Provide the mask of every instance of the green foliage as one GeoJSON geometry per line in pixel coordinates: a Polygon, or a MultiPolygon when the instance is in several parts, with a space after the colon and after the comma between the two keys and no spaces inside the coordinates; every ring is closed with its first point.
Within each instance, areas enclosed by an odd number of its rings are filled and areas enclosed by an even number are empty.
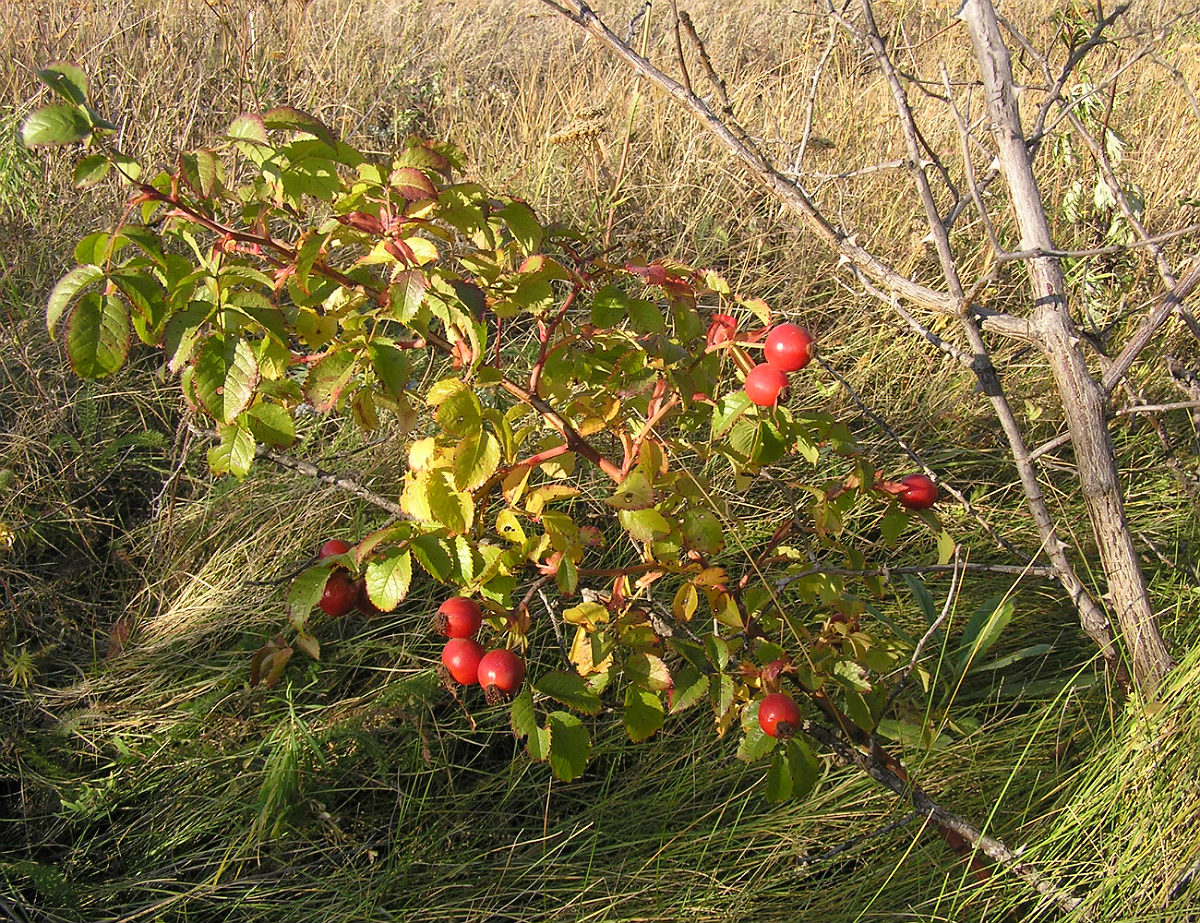
{"type": "MultiPolygon", "coordinates": [[[[159,350],[195,412],[212,420],[217,440],[207,456],[213,472],[246,478],[261,444],[284,448],[297,439],[311,413],[344,413],[367,433],[387,426],[411,434],[406,471],[396,487],[403,516],[363,539],[352,554],[324,560],[293,579],[287,601],[289,628],[252,656],[251,682],[274,687],[298,652],[319,659],[321,623],[311,616],[334,567],[363,578],[368,601],[382,613],[396,609],[420,574],[488,600],[514,648],[530,644],[527,583],[552,581],[562,597],[588,596],[562,613],[571,636],[566,669],[545,673],[512,704],[511,723],[529,753],[566,782],[583,774],[591,749],[591,727],[611,701],[631,742],[659,734],[667,716],[708,702],[717,733],[743,727],[740,755],[756,760],[774,749],[751,719],[757,694],[786,680],[869,732],[878,724],[887,682],[908,640],[859,626],[863,606],[846,578],[809,572],[816,553],[861,569],[867,558],[848,543],[847,517],[874,504],[882,510],[884,542],[893,543],[914,517],[882,503],[872,466],[833,416],[756,406],[729,380],[752,366],[771,316],[764,301],[738,295],[718,273],[672,261],[596,252],[578,234],[544,223],[528,204],[458,179],[462,155],[449,144],[412,139],[389,160],[377,160],[340,140],[317,118],[290,107],[240,115],[214,145],[182,153],[174,169],[136,182],[144,171],[113,147],[107,126],[88,106],[82,73],[62,65],[42,77],[67,102],[35,112],[26,124],[27,144],[84,142],[76,184],[92,185],[113,169],[136,184],[122,224],[84,237],[74,251],[78,263],[50,293],[46,320],[81,376],[102,378],[122,368],[137,343],[159,350]],[[711,480],[720,470],[769,490],[765,470],[791,453],[803,458],[816,477],[787,485],[803,497],[760,537],[730,524],[711,480]]],[[[817,779],[808,746],[796,739],[775,750],[766,785],[772,799],[804,795],[817,779]]],[[[257,835],[294,793],[296,734],[274,744],[257,835]]],[[[995,640],[1007,617],[994,610],[963,644],[964,670],[995,640]]],[[[949,560],[954,542],[943,532],[938,556],[949,560]]]]}

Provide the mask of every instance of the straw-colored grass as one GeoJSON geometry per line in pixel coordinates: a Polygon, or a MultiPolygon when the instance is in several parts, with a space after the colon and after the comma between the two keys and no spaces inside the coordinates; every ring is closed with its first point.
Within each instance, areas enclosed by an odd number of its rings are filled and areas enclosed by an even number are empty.
{"type": "MultiPolygon", "coordinates": [[[[715,267],[820,334],[823,357],[1008,540],[1029,548],[1033,539],[1000,433],[970,377],[913,339],[887,310],[859,294],[831,257],[689,120],[535,0],[315,0],[307,2],[57,0],[0,6],[0,399],[0,467],[13,470],[0,510],[0,910],[19,920],[526,921],[949,921],[1059,918],[1010,874],[980,882],[916,821],[878,835],[907,812],[857,771],[830,765],[812,798],[777,808],[763,802],[760,764],[744,766],[701,714],[685,716],[648,744],[630,748],[609,715],[595,720],[596,756],[582,780],[565,786],[519,752],[502,711],[457,703],[434,688],[435,647],[423,619],[439,589],[421,584],[394,617],[322,625],[323,661],[296,661],[273,693],[246,686],[248,655],[281,627],[284,580],[326,536],[361,536],[380,518],[344,493],[261,467],[244,484],[213,480],[184,432],[172,382],[157,380],[152,356],[102,384],[75,381],[41,328],[41,304],[81,234],[112,221],[120,190],[71,191],[65,152],[29,154],[14,141],[18,122],[42,100],[31,69],[60,58],[85,66],[101,111],[122,125],[121,145],[152,162],[170,163],[181,147],[204,145],[241,110],[287,104],[310,110],[362,146],[387,152],[414,131],[463,145],[472,175],[527,199],[541,211],[644,251],[715,267]],[[858,846],[802,864],[863,834],[858,846]]],[[[1158,438],[1140,419],[1113,421],[1132,520],[1164,622],[1184,662],[1157,703],[1112,704],[1090,647],[1054,585],[1029,581],[1015,589],[1018,614],[993,654],[1050,649],[971,676],[956,693],[942,747],[902,754],[928,791],[1014,845],[1047,874],[1075,888],[1096,920],[1181,920],[1200,913],[1191,878],[1197,859],[1197,515],[1158,438]]],[[[1126,140],[1123,177],[1141,188],[1153,232],[1196,221],[1200,124],[1180,81],[1200,80],[1197,14],[1138,5],[1124,29],[1148,27],[1159,54],[1122,74],[1108,125],[1126,140]]],[[[749,132],[784,163],[794,154],[828,25],[810,3],[698,1],[687,6],[749,132]]],[[[844,35],[829,59],[804,170],[825,175],[892,160],[902,151],[885,87],[844,35]]],[[[911,182],[895,169],[853,179],[807,178],[821,206],[902,270],[937,285],[911,182]]],[[[973,72],[963,30],[949,25],[956,2],[880,1],[880,24],[905,70],[966,80],[973,72]]],[[[322,421],[303,448],[386,492],[402,464],[403,438],[391,434],[363,450],[358,434],[322,421]]],[[[1137,254],[1098,264],[1076,291],[1100,326],[1156,289],[1153,265],[1137,254]]],[[[996,357],[1035,445],[1062,428],[1040,359],[1006,346],[996,357]]],[[[1104,241],[1098,219],[1068,222],[1058,209],[1073,180],[1095,183],[1089,158],[1047,145],[1040,154],[1058,242],[1084,248],[1104,241]]],[[[831,377],[815,369],[795,405],[837,413],[888,471],[910,464],[831,377]]],[[[1046,495],[1089,561],[1092,557],[1068,453],[1046,456],[1046,495]]],[[[1197,343],[1171,328],[1134,375],[1148,400],[1177,400],[1160,367],[1165,350],[1196,367],[1197,343]]],[[[955,124],[940,103],[911,94],[924,133],[961,183],[955,124]]],[[[778,495],[727,486],[719,498],[752,541],[763,531],[778,495]]],[[[1061,9],[1086,12],[1085,5],[1038,0],[1008,10],[1038,46],[1053,46],[1061,9]]],[[[1175,464],[1196,475],[1196,430],[1187,413],[1163,418],[1175,464]]],[[[942,518],[978,560],[1000,554],[974,519],[947,505],[942,518]]],[[[953,239],[968,276],[985,265],[979,221],[965,217],[953,239]]],[[[640,37],[661,61],[671,55],[666,3],[655,3],[640,37]]],[[[1011,584],[972,576],[956,605],[950,638],[976,603],[1011,584]]],[[[1100,81],[1139,47],[1133,39],[1098,50],[1087,74],[1100,81]]],[[[906,625],[921,618],[899,581],[877,606],[906,625]]],[[[932,555],[929,538],[914,531],[912,545],[892,558],[932,555]]],[[[604,3],[621,29],[640,3],[604,3]]],[[[1167,246],[1173,258],[1196,247],[1194,235],[1167,246]]],[[[928,580],[940,606],[949,581],[928,580]]],[[[1013,235],[997,193],[997,225],[1013,235]]],[[[998,295],[1022,309],[1017,285],[998,295]]],[[[867,542],[873,521],[849,524],[867,542]]]]}

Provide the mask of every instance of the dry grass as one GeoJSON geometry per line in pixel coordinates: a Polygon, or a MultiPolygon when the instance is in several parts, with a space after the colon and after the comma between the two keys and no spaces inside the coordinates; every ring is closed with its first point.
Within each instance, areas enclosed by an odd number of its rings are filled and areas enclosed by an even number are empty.
{"type": "MultiPolygon", "coordinates": [[[[41,331],[41,303],[80,233],[110,222],[120,193],[106,187],[82,197],[69,188],[66,155],[29,157],[12,143],[12,130],[39,100],[31,69],[60,58],[85,66],[102,110],[123,126],[122,145],[152,161],[169,162],[181,147],[205,145],[241,110],[287,104],[310,110],[362,145],[387,151],[413,132],[452,139],[468,150],[471,172],[561,220],[604,230],[631,247],[713,266],[820,331],[824,356],[1010,539],[1029,536],[998,434],[969,378],[910,338],[887,312],[840,283],[836,263],[696,127],[535,0],[314,0],[308,3],[60,1],[1,5],[0,144],[0,463],[17,471],[16,488],[0,496],[0,525],[38,521],[1,562],[4,650],[37,652],[30,692],[0,691],[0,793],[15,819],[0,829],[0,897],[45,908],[46,919],[407,919],[488,920],[988,920],[1022,904],[1026,891],[1002,876],[977,889],[939,846],[910,827],[810,869],[794,867],[797,854],[820,851],[893,820],[892,802],[852,773],[831,772],[812,801],[771,810],[750,794],[761,767],[740,767],[708,728],[684,723],[633,755],[609,732],[586,779],[567,787],[512,754],[511,735],[493,714],[472,734],[458,706],[428,702],[430,647],[415,618],[348,623],[324,638],[331,656],[297,670],[291,692],[261,699],[243,687],[246,655],[280,624],[282,585],[254,585],[285,573],[331,532],[362,535],[372,518],[343,495],[267,471],[245,485],[210,482],[201,457],[180,455],[172,392],[147,392],[147,367],[100,386],[73,381],[41,331]],[[116,626],[133,632],[121,656],[105,661],[116,626]],[[156,445],[119,442],[135,433],[159,434],[156,445]],[[74,888],[75,914],[54,895],[74,888]]],[[[1056,640],[1045,665],[1021,664],[1001,686],[963,690],[986,729],[924,758],[921,777],[963,809],[1030,843],[1039,860],[1087,883],[1118,867],[1126,878],[1094,898],[1114,921],[1195,908],[1194,898],[1165,899],[1195,848],[1168,838],[1195,823],[1194,765],[1187,746],[1141,741],[1142,715],[1104,715],[1101,697],[1070,679],[1082,647],[1055,593],[1030,588],[1000,652],[1056,640]],[[1144,824],[1138,795],[1145,790],[1160,804],[1144,824]],[[1090,824],[1105,825],[1104,847],[1085,846],[1090,824]],[[1155,869],[1147,901],[1134,886],[1155,869]]],[[[808,2],[688,5],[749,132],[783,162],[795,153],[827,27],[808,2]]],[[[1195,15],[1156,40],[1163,64],[1147,58],[1121,75],[1109,125],[1127,140],[1123,176],[1143,189],[1152,232],[1197,220],[1199,118],[1171,67],[1193,85],[1200,81],[1195,15]]],[[[829,59],[804,170],[823,175],[889,161],[902,154],[888,97],[858,48],[843,36],[829,59]]],[[[851,179],[808,177],[822,207],[887,259],[936,285],[910,181],[893,169],[851,179]]],[[[1135,523],[1167,560],[1186,558],[1197,539],[1195,511],[1143,427],[1117,426],[1135,523]]],[[[972,73],[962,29],[945,27],[957,3],[896,0],[876,5],[890,46],[903,66],[933,77],[940,59],[955,79],[972,73]]],[[[1005,351],[1005,376],[1037,439],[1059,429],[1038,357],[1005,351]]],[[[1109,264],[1087,307],[1105,321],[1155,288],[1153,266],[1138,256],[1109,264]]],[[[896,465],[900,456],[826,376],[795,401],[846,416],[881,463],[896,465]]],[[[1180,642],[1194,639],[1195,580],[1165,564],[1151,574],[1180,642]]],[[[961,183],[957,133],[944,105],[913,93],[923,132],[961,183]]],[[[1037,45],[1052,45],[1061,2],[1030,0],[1010,10],[1037,45]]],[[[1095,177],[1087,157],[1060,158],[1046,145],[1047,194],[1058,203],[1074,180],[1095,177]]],[[[384,486],[394,473],[397,445],[385,442],[345,462],[384,486]]],[[[1073,523],[1079,520],[1068,458],[1046,476],[1050,500],[1073,523]]],[[[1194,743],[1182,680],[1157,726],[1194,743]]],[[[970,218],[955,233],[963,266],[984,265],[981,228],[970,218]]],[[[1056,235],[1068,246],[1096,245],[1104,228],[1056,217],[1056,235]]],[[[1129,40],[1098,51],[1088,74],[1098,82],[1138,47],[1129,40]]],[[[670,56],[665,4],[655,4],[645,35],[656,57],[670,56]]],[[[1153,361],[1138,373],[1147,396],[1173,399],[1153,361]]],[[[1137,11],[1136,28],[1171,24],[1181,5],[1137,11]]],[[[946,513],[952,527],[977,549],[991,551],[971,521],[946,513]]],[[[353,437],[329,426],[325,448],[343,452],[353,437]]],[[[1173,331],[1165,346],[1195,359],[1197,348],[1173,331]]],[[[621,27],[637,5],[606,2],[621,27]]],[[[899,595],[880,603],[909,618],[912,604],[899,595]]],[[[762,517],[756,495],[735,510],[762,517]]],[[[1000,295],[1020,307],[1017,284],[1000,295]]]]}

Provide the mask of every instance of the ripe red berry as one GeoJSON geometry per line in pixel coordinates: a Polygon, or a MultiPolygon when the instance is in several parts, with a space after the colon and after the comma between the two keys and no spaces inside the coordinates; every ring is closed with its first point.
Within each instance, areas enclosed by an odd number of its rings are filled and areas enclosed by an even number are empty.
{"type": "Polygon", "coordinates": [[[775,405],[781,392],[787,387],[788,381],[786,374],[777,368],[765,362],[754,367],[746,376],[744,389],[751,402],[759,406],[768,407],[775,405]]]}
{"type": "Polygon", "coordinates": [[[350,551],[351,546],[343,540],[337,539],[332,539],[327,541],[321,546],[319,554],[319,559],[324,559],[331,556],[344,554],[350,551]]]}
{"type": "Polygon", "coordinates": [[[498,649],[487,652],[479,662],[477,674],[479,682],[491,698],[495,691],[510,696],[519,688],[524,679],[526,670],[525,664],[521,657],[512,651],[505,649],[498,649]]]}
{"type": "Polygon", "coordinates": [[[904,489],[898,496],[899,503],[906,508],[916,510],[930,509],[938,501],[938,490],[936,484],[928,477],[922,474],[911,474],[901,479],[900,483],[904,489]]]}
{"type": "Polygon", "coordinates": [[[371,600],[367,590],[365,578],[360,578],[356,583],[356,605],[360,613],[368,617],[378,616],[383,611],[377,607],[371,600]]]}
{"type": "Polygon", "coordinates": [[[438,632],[450,638],[470,638],[475,636],[482,624],[482,613],[479,605],[474,601],[465,597],[452,597],[441,605],[435,618],[435,627],[438,632]]]}
{"type": "Polygon", "coordinates": [[[476,641],[466,638],[451,638],[443,648],[442,663],[445,669],[456,682],[462,685],[471,685],[478,682],[479,663],[484,656],[484,649],[476,641]]]}
{"type": "Polygon", "coordinates": [[[801,710],[791,697],[783,693],[772,693],[764,697],[759,708],[758,717],[761,728],[768,736],[786,738],[791,736],[799,729],[802,719],[801,710]]]}
{"type": "Polygon", "coordinates": [[[807,329],[795,324],[787,323],[775,326],[768,334],[764,346],[764,358],[767,363],[783,372],[793,372],[803,369],[811,359],[813,338],[807,329]]]}
{"type": "Polygon", "coordinates": [[[344,569],[335,569],[328,577],[318,605],[327,615],[337,618],[344,616],[350,612],[358,602],[358,592],[356,584],[344,569]]]}

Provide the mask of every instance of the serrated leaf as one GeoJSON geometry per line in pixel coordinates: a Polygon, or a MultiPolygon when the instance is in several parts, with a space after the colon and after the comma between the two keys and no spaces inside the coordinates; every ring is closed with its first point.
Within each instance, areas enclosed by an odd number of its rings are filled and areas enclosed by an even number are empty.
{"type": "Polygon", "coordinates": [[[371,602],[382,611],[390,613],[407,594],[412,580],[412,564],[411,555],[408,550],[391,552],[379,559],[373,560],[367,565],[365,576],[367,592],[371,602]]]}
{"type": "Polygon", "coordinates": [[[370,344],[369,354],[377,379],[385,392],[393,397],[399,398],[406,393],[410,369],[409,361],[404,352],[389,342],[375,341],[370,344]]]}
{"type": "MultiPolygon", "coordinates": [[[[777,745],[778,741],[765,733],[755,718],[752,725],[747,725],[743,722],[745,729],[736,754],[737,758],[746,762],[753,762],[765,757],[773,751],[777,745]]],[[[751,706],[747,706],[748,711],[751,706]]]]}
{"type": "Polygon", "coordinates": [[[947,531],[942,531],[938,536],[937,540],[938,562],[939,565],[944,565],[953,559],[957,544],[952,536],[947,531]]]}
{"type": "Polygon", "coordinates": [[[602,703],[598,695],[590,689],[584,678],[577,673],[554,671],[539,677],[534,686],[538,691],[571,709],[590,715],[597,715],[602,709],[602,703]]]}
{"type": "Polygon", "coordinates": [[[619,510],[618,515],[619,521],[634,540],[645,542],[651,542],[664,537],[670,533],[670,525],[658,510],[652,508],[641,510],[619,510]]]}
{"type": "Polygon", "coordinates": [[[597,327],[606,328],[615,327],[626,318],[628,310],[628,297],[624,292],[612,285],[606,285],[597,292],[592,301],[590,316],[592,324],[597,327]]]}
{"type": "Polygon", "coordinates": [[[510,232],[525,254],[536,253],[541,247],[543,231],[532,209],[526,203],[513,201],[495,212],[503,219],[510,232]]]}
{"type": "Polygon", "coordinates": [[[668,667],[662,659],[656,655],[644,653],[635,653],[628,658],[625,663],[625,672],[628,679],[632,682],[648,690],[659,691],[671,688],[671,678],[668,667]]]}
{"type": "Polygon", "coordinates": [[[220,425],[218,429],[220,440],[217,445],[211,448],[208,453],[209,466],[215,474],[231,473],[240,479],[245,477],[253,463],[256,447],[253,435],[249,430],[239,425],[220,425]]]}
{"type": "Polygon", "coordinates": [[[225,134],[230,138],[253,142],[265,145],[269,143],[269,139],[263,118],[257,114],[245,113],[236,117],[231,123],[225,134]]]}
{"type": "Polygon", "coordinates": [[[398,269],[392,276],[388,289],[390,311],[393,317],[402,323],[409,323],[418,313],[424,301],[429,282],[421,269],[398,269]]]}
{"type": "Polygon", "coordinates": [[[688,664],[677,671],[673,678],[673,685],[669,695],[670,710],[672,714],[681,712],[695,705],[705,697],[709,688],[709,677],[701,673],[693,666],[688,664]]]}
{"type": "Polygon", "coordinates": [[[517,516],[510,509],[504,509],[497,515],[496,524],[496,531],[500,536],[516,545],[523,545],[527,539],[526,535],[517,516]]]}
{"type": "Polygon", "coordinates": [[[92,154],[81,158],[75,167],[72,176],[72,185],[77,189],[84,189],[99,183],[107,174],[113,165],[105,154],[92,154]]]}
{"type": "Polygon", "coordinates": [[[338,349],[327,354],[310,368],[304,386],[304,394],[307,401],[318,411],[327,412],[335,406],[341,394],[349,382],[354,368],[354,354],[348,349],[338,349]]]}
{"type": "Polygon", "coordinates": [[[673,600],[672,610],[676,619],[682,621],[690,621],[699,605],[699,595],[694,584],[689,582],[681,585],[678,589],[673,600]]]}
{"type": "Polygon", "coordinates": [[[84,265],[78,266],[67,273],[56,284],[47,301],[47,315],[46,320],[48,332],[53,336],[58,322],[64,313],[77,296],[90,285],[105,277],[104,271],[99,266],[84,265]]]}
{"type": "Polygon", "coordinates": [[[786,750],[792,785],[791,798],[802,799],[810,793],[821,775],[821,763],[806,742],[798,737],[793,737],[787,743],[786,750]]]}
{"type": "Polygon", "coordinates": [[[198,354],[195,369],[195,385],[198,397],[212,416],[220,422],[231,423],[250,405],[259,378],[257,361],[251,344],[240,337],[225,339],[214,336],[205,341],[198,354]]]}
{"type": "Polygon", "coordinates": [[[335,150],[338,142],[330,129],[320,120],[308,113],[292,107],[278,107],[262,113],[261,120],[265,128],[299,131],[314,135],[335,150]]]}
{"type": "Polygon", "coordinates": [[[389,185],[401,196],[410,201],[415,201],[436,198],[437,194],[435,186],[424,172],[414,167],[405,166],[393,170],[389,179],[389,185]]]}
{"type": "Polygon", "coordinates": [[[439,426],[450,435],[462,437],[479,431],[482,424],[482,410],[479,399],[471,390],[464,385],[457,389],[438,405],[436,417],[439,426]]]}
{"type": "Polygon", "coordinates": [[[715,717],[719,719],[728,712],[733,703],[734,695],[734,679],[725,673],[711,675],[710,680],[709,694],[715,717]]]}
{"type": "Polygon", "coordinates": [[[642,510],[652,507],[655,501],[655,493],[646,475],[641,470],[635,470],[629,474],[615,490],[611,496],[603,500],[605,504],[615,509],[622,510],[642,510]]]}
{"type": "Polygon", "coordinates": [[[296,437],[294,421],[290,413],[278,404],[262,402],[251,407],[247,413],[247,423],[255,439],[259,442],[279,448],[287,448],[294,444],[296,437]]]}
{"type": "Polygon", "coordinates": [[[665,329],[665,319],[660,308],[652,302],[641,299],[631,299],[628,303],[628,315],[633,328],[640,333],[662,333],[665,329]]]}
{"type": "Polygon", "coordinates": [[[452,572],[453,562],[447,549],[441,538],[435,535],[419,535],[412,540],[410,547],[417,562],[429,575],[439,582],[444,583],[448,581],[452,572]]]}
{"type": "Polygon", "coordinates": [[[330,567],[325,564],[318,564],[302,572],[294,578],[286,593],[286,607],[290,624],[298,630],[302,630],[307,621],[309,615],[320,599],[330,575],[330,567]]]}
{"type": "Polygon", "coordinates": [[[500,446],[498,440],[489,432],[481,430],[465,437],[455,448],[453,466],[455,485],[461,490],[474,490],[486,482],[498,468],[500,457],[500,446]]]}
{"type": "Polygon", "coordinates": [[[78,375],[87,378],[101,378],[120,369],[128,356],[130,345],[130,321],[127,307],[123,299],[92,292],[81,297],[68,317],[66,335],[66,347],[71,366],[78,375]]]}
{"type": "Polygon", "coordinates": [[[34,111],[24,122],[21,129],[22,141],[26,147],[63,145],[83,141],[92,134],[92,124],[86,113],[76,106],[68,104],[55,104],[34,111]]]}
{"type": "MultiPolygon", "coordinates": [[[[510,711],[510,725],[515,736],[519,739],[533,736],[538,730],[536,714],[534,708],[531,690],[527,687],[520,692],[514,699],[510,711]]],[[[544,759],[544,756],[535,758],[544,759]]]]}
{"type": "Polygon", "coordinates": [[[296,637],[293,642],[296,648],[304,652],[314,660],[320,661],[320,645],[318,640],[313,636],[300,632],[296,637]]]}
{"type": "Polygon", "coordinates": [[[582,775],[585,770],[590,753],[590,736],[578,717],[565,712],[557,711],[550,714],[547,719],[547,729],[550,734],[550,750],[549,757],[552,770],[559,781],[570,782],[582,775]]]}
{"type": "Polygon", "coordinates": [[[663,704],[657,694],[631,685],[626,688],[624,704],[624,725],[631,742],[641,742],[654,735],[662,727],[664,720],[663,704]]]}
{"type": "Polygon", "coordinates": [[[56,62],[36,71],[37,77],[58,96],[75,105],[84,105],[87,100],[87,81],[83,70],[77,65],[65,62],[56,62]]]}
{"type": "Polygon", "coordinates": [[[792,797],[793,789],[792,768],[785,751],[775,751],[771,765],[766,777],[766,797],[769,802],[780,803],[788,800],[792,797]]]}
{"type": "Polygon", "coordinates": [[[425,496],[430,512],[436,521],[454,533],[466,533],[472,525],[474,513],[474,503],[469,494],[457,490],[451,482],[448,473],[445,469],[433,469],[422,473],[420,480],[424,483],[425,496]]]}

